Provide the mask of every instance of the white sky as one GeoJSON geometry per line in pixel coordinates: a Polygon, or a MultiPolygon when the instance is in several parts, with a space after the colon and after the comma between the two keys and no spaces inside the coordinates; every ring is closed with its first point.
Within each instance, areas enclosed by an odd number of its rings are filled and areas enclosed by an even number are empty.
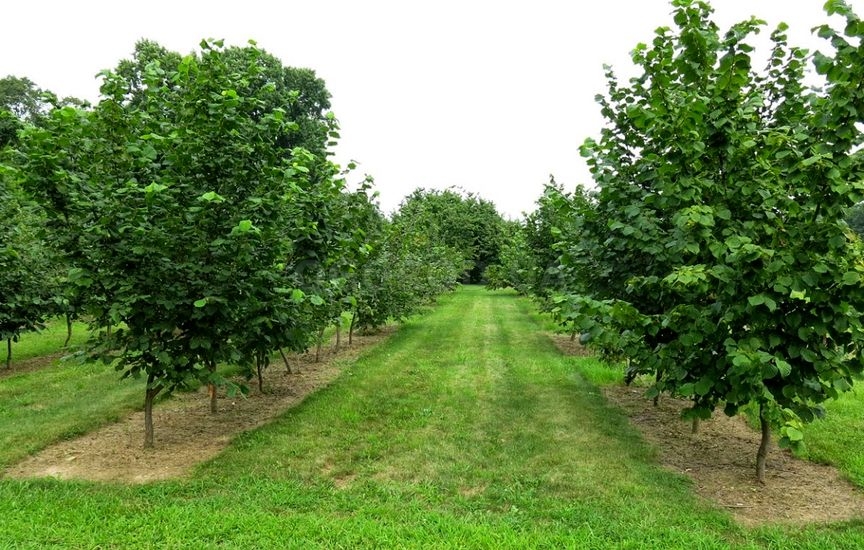
{"type": "MultiPolygon", "coordinates": [[[[217,1],[149,0],[142,2],[44,0],[39,2],[0,1],[0,75],[25,76],[58,94],[96,100],[99,82],[93,75],[130,56],[137,39],[148,38],[182,54],[194,50],[203,37],[221,38],[240,46],[251,38],[287,65],[312,68],[326,81],[342,131],[335,158],[344,165],[350,158],[359,161],[357,181],[367,172],[375,178],[382,208],[390,213],[412,189],[458,186],[493,201],[504,216],[515,217],[532,209],[550,173],[569,188],[578,183],[590,184],[590,175],[577,150],[586,137],[597,135],[603,123],[593,96],[605,91],[602,64],[612,64],[620,74],[629,75],[629,53],[638,42],[650,42],[655,27],[671,24],[671,4],[665,0],[572,1],[558,0],[503,1],[483,0],[386,1],[382,0],[271,0],[217,1]]],[[[781,19],[790,25],[790,44],[817,47],[823,43],[810,35],[809,28],[826,21],[821,0],[714,0],[715,20],[724,31],[730,24],[756,14],[773,28],[781,19]]],[[[864,0],[852,0],[848,2],[864,17],[864,0]]]]}

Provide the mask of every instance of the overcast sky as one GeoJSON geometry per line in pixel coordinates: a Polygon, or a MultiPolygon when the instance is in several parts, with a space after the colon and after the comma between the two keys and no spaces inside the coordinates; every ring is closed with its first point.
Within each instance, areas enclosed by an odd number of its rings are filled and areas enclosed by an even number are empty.
{"type": "MultiPolygon", "coordinates": [[[[458,186],[495,202],[501,213],[512,218],[532,209],[551,173],[564,185],[590,184],[590,176],[577,150],[586,137],[597,135],[603,123],[593,96],[604,91],[603,64],[611,64],[623,75],[630,74],[629,53],[638,42],[649,42],[656,27],[671,24],[671,4],[665,0],[625,0],[598,2],[556,0],[507,1],[465,0],[403,1],[321,0],[165,1],[125,2],[92,0],[24,2],[6,0],[0,4],[0,75],[25,76],[54,93],[96,100],[99,82],[94,75],[130,55],[138,38],[149,38],[172,50],[188,54],[204,37],[223,38],[230,44],[243,45],[249,38],[290,66],[313,68],[325,80],[332,95],[332,108],[343,128],[335,159],[344,165],[350,158],[359,162],[357,180],[367,173],[374,177],[384,212],[390,212],[414,189],[458,186]]],[[[768,21],[771,29],[781,20],[790,24],[790,43],[817,48],[822,42],[810,36],[810,28],[825,21],[821,0],[714,0],[715,19],[722,29],[753,14],[768,21]]],[[[864,16],[864,0],[849,1],[864,16]]]]}

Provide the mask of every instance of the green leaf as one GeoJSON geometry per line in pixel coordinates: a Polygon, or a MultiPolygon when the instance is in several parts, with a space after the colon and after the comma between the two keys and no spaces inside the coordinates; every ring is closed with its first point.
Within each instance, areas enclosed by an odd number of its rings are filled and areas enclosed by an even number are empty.
{"type": "Polygon", "coordinates": [[[253,224],[251,220],[241,220],[233,230],[232,229],[232,234],[244,234],[252,232],[257,234],[259,231],[253,224]]]}
{"type": "Polygon", "coordinates": [[[790,293],[790,299],[809,301],[807,298],[807,295],[805,291],[800,291],[792,290],[790,293]]]}
{"type": "Polygon", "coordinates": [[[855,285],[859,284],[861,280],[861,275],[857,272],[852,271],[844,273],[842,280],[844,285],[855,285]]]}
{"type": "Polygon", "coordinates": [[[776,357],[774,362],[782,378],[788,377],[792,373],[792,369],[791,365],[787,362],[776,357]]]}
{"type": "Polygon", "coordinates": [[[197,308],[201,308],[208,304],[208,300],[205,298],[201,299],[199,299],[195,301],[193,305],[197,308]]]}
{"type": "Polygon", "coordinates": [[[825,75],[829,72],[833,65],[833,59],[818,51],[813,54],[813,62],[818,74],[825,75]]]}
{"type": "Polygon", "coordinates": [[[708,394],[713,387],[713,383],[711,379],[707,377],[703,377],[695,384],[694,389],[697,395],[704,396],[708,394]]]}
{"type": "Polygon", "coordinates": [[[804,435],[802,431],[792,426],[785,426],[783,430],[785,435],[791,442],[801,441],[804,439],[804,435]]]}
{"type": "Polygon", "coordinates": [[[167,186],[153,182],[145,187],[143,188],[144,192],[148,194],[152,194],[160,192],[168,188],[167,186]]]}
{"type": "Polygon", "coordinates": [[[748,356],[740,352],[733,355],[732,359],[733,365],[741,367],[748,367],[752,365],[752,360],[748,356]]]}
{"type": "Polygon", "coordinates": [[[204,202],[221,203],[225,201],[225,198],[213,191],[209,191],[201,195],[198,200],[204,202]]]}

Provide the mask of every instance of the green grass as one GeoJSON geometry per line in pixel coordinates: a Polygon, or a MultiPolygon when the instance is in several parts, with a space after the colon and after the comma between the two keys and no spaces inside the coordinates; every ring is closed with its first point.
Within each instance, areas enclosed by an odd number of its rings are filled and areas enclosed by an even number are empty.
{"type": "Polygon", "coordinates": [[[0,380],[0,467],[6,467],[58,440],[70,438],[116,420],[126,413],[140,406],[143,401],[143,383],[131,381],[118,382],[119,374],[103,364],[58,360],[42,369],[12,375],[0,380]]]}
{"type": "MultiPolygon", "coordinates": [[[[12,344],[12,363],[11,367],[14,371],[16,362],[36,357],[62,352],[67,333],[67,329],[65,319],[57,318],[47,322],[43,330],[36,332],[29,332],[22,334],[19,341],[12,344]]],[[[85,323],[74,322],[72,336],[70,340],[70,350],[84,344],[88,337],[88,329],[85,323]]],[[[7,342],[3,340],[0,344],[0,368],[4,368],[7,357],[7,342]]]]}
{"type": "Polygon", "coordinates": [[[853,390],[841,396],[838,400],[826,403],[826,418],[816,420],[805,428],[806,456],[811,460],[835,465],[852,481],[859,486],[864,487],[864,424],[864,387],[861,386],[864,382],[860,382],[853,390]]]}
{"type": "Polygon", "coordinates": [[[864,548],[864,526],[860,522],[803,528],[795,526],[748,530],[736,525],[726,513],[695,497],[689,480],[658,467],[655,455],[619,412],[607,405],[594,383],[610,379],[611,372],[594,360],[561,356],[544,334],[530,303],[507,292],[490,293],[470,286],[442,299],[437,309],[404,325],[392,338],[349,366],[338,380],[267,426],[238,437],[225,453],[198,468],[191,480],[136,486],[72,482],[0,480],[0,548],[530,548],[864,548]]]}

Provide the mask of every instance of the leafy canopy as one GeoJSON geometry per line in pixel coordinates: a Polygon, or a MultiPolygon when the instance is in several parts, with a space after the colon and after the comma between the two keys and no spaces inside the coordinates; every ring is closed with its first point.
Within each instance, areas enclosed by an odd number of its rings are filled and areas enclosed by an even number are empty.
{"type": "Polygon", "coordinates": [[[599,140],[588,140],[582,148],[597,186],[595,211],[570,247],[583,255],[573,261],[595,268],[593,275],[574,284],[582,289],[559,300],[566,313],[597,346],[628,358],[633,372],[658,375],[651,394],[667,391],[693,400],[689,415],[706,416],[721,403],[729,415],[755,401],[782,427],[784,445],[801,440],[799,424],[819,414],[819,403],[848,389],[863,370],[864,258],[844,219],[849,208],[864,197],[860,125],[864,111],[864,45],[864,26],[842,1],[828,2],[827,9],[847,17],[844,33],[820,26],[819,35],[831,40],[834,52],[814,55],[815,66],[828,82],[821,91],[804,86],[807,52],[787,44],[784,24],[773,32],[768,65],[762,72],[752,67],[752,38],[764,24],[756,19],[740,22],[723,34],[711,20],[711,6],[701,1],[674,0],[674,28],[659,28],[651,45],[639,44],[632,59],[642,73],[623,85],[608,68],[608,93],[597,98],[607,123],[599,140]]]}

